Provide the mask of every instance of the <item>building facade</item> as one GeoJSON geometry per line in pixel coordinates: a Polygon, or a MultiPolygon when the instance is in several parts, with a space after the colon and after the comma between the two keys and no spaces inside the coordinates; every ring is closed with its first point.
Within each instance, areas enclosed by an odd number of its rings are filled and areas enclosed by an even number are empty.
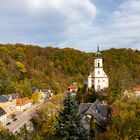
{"type": "Polygon", "coordinates": [[[6,113],[4,109],[0,107],[0,122],[5,123],[7,121],[7,117],[6,113]]]}
{"type": "Polygon", "coordinates": [[[109,87],[109,81],[108,77],[104,71],[103,68],[103,59],[101,53],[99,51],[99,46],[98,49],[95,55],[94,62],[94,70],[88,77],[88,88],[90,89],[94,89],[95,91],[99,91],[109,87]]]}
{"type": "Polygon", "coordinates": [[[23,111],[31,107],[32,103],[31,104],[31,100],[26,97],[25,98],[19,99],[16,100],[16,111],[23,111]]]}
{"type": "Polygon", "coordinates": [[[140,86],[138,85],[134,87],[133,86],[133,91],[135,96],[138,97],[140,97],[140,86]]]}
{"type": "Polygon", "coordinates": [[[7,117],[14,113],[15,113],[16,109],[16,99],[20,96],[18,94],[14,94],[14,93],[10,95],[1,95],[0,98],[0,107],[1,107],[6,111],[7,117]]]}

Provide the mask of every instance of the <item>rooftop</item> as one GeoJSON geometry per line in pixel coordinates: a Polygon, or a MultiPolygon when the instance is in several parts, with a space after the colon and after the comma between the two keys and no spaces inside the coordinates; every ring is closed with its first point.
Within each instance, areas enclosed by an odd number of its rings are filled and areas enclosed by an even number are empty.
{"type": "Polygon", "coordinates": [[[134,89],[132,90],[136,91],[140,91],[140,86],[139,85],[132,88],[134,89]]]}
{"type": "Polygon", "coordinates": [[[67,88],[71,89],[77,89],[77,86],[73,85],[72,85],[67,88]]]}
{"type": "Polygon", "coordinates": [[[1,95],[0,98],[0,103],[4,103],[9,101],[9,96],[3,95],[1,95]]]}
{"type": "Polygon", "coordinates": [[[3,110],[0,106],[0,117],[6,114],[5,110],[3,110]]]}
{"type": "Polygon", "coordinates": [[[32,101],[28,98],[26,96],[25,98],[17,99],[16,102],[17,107],[18,106],[22,106],[32,101]]]}
{"type": "Polygon", "coordinates": [[[94,116],[94,117],[96,121],[96,123],[101,124],[99,125],[105,124],[109,116],[108,116],[109,114],[107,106],[103,104],[98,100],[97,100],[93,103],[81,103],[79,109],[79,113],[83,115],[90,115],[94,116]]]}

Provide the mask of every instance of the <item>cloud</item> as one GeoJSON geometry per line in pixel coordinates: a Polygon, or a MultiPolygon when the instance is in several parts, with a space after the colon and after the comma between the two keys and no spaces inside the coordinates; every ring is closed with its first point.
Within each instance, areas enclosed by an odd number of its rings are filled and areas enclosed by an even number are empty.
{"type": "MultiPolygon", "coordinates": [[[[22,1],[16,0],[0,0],[1,3],[0,8],[0,16],[1,20],[0,25],[0,42],[3,43],[17,43],[17,42],[41,45],[42,46],[51,45],[51,44],[57,47],[71,47],[89,52],[90,51],[95,51],[98,43],[101,44],[101,49],[107,49],[111,47],[128,47],[135,48],[139,49],[140,43],[139,39],[140,37],[140,0],[126,0],[121,3],[115,2],[115,7],[113,7],[114,0],[107,0],[109,5],[101,9],[99,5],[95,5],[94,1],[90,0],[26,0],[22,1]]],[[[100,0],[99,4],[106,4],[100,0]]]]}
{"type": "MultiPolygon", "coordinates": [[[[140,39],[139,41],[140,35],[140,0],[126,0],[125,2],[121,3],[117,9],[111,13],[110,13],[108,18],[104,20],[102,24],[101,24],[94,22],[91,24],[82,24],[79,26],[75,28],[68,28],[70,29],[66,32],[70,37],[69,36],[69,41],[67,41],[67,45],[69,42],[69,46],[72,46],[72,44],[77,47],[76,48],[88,51],[95,51],[98,43],[101,44],[101,48],[104,49],[108,49],[112,47],[118,48],[122,48],[126,47],[127,48],[140,49],[140,39]]],[[[102,17],[100,20],[104,19],[105,14],[104,16],[103,12],[105,11],[102,11],[102,17]]]]}
{"type": "MultiPolygon", "coordinates": [[[[140,0],[126,0],[125,2],[121,3],[117,10],[113,11],[110,15],[110,16],[105,22],[103,26],[102,26],[98,24],[96,28],[98,28],[98,30],[94,30],[92,27],[88,33],[96,31],[95,32],[95,36],[89,36],[89,38],[87,40],[88,44],[95,44],[92,46],[97,46],[95,45],[99,43],[101,44],[101,48],[106,49],[113,47],[118,48],[122,48],[126,47],[127,48],[140,49],[140,39],[139,41],[140,35],[140,0]]],[[[91,48],[90,46],[89,48],[91,48]]]]}
{"type": "Polygon", "coordinates": [[[68,39],[69,41],[69,36],[73,36],[75,34],[71,34],[75,28],[77,28],[82,29],[84,25],[85,26],[91,23],[94,18],[95,18],[96,14],[96,8],[94,4],[89,0],[55,0],[26,0],[22,1],[16,0],[6,0],[4,1],[0,0],[1,3],[0,8],[0,17],[2,22],[0,22],[0,34],[1,42],[4,43],[14,43],[19,42],[26,43],[30,43],[42,45],[47,45],[49,41],[50,42],[55,42],[52,44],[58,44],[61,42],[67,42],[68,39]],[[71,32],[70,34],[68,33],[71,32]]]}
{"type": "Polygon", "coordinates": [[[119,43],[117,44],[123,47],[132,47],[133,49],[133,44],[137,50],[140,46],[140,42],[138,38],[140,37],[140,0],[127,0],[121,5],[117,11],[113,12],[111,22],[112,30],[114,30],[114,33],[112,39],[116,39],[120,44],[119,43]],[[136,44],[138,44],[137,48],[136,45],[136,44]]]}

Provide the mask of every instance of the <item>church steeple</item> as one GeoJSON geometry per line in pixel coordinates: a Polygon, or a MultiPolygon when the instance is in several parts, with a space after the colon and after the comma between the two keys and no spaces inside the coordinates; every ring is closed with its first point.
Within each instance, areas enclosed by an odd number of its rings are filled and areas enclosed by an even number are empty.
{"type": "Polygon", "coordinates": [[[95,58],[102,58],[102,56],[99,50],[99,43],[97,47],[97,52],[95,54],[95,58]]]}
{"type": "Polygon", "coordinates": [[[99,43],[97,47],[97,52],[99,52],[99,43]]]}

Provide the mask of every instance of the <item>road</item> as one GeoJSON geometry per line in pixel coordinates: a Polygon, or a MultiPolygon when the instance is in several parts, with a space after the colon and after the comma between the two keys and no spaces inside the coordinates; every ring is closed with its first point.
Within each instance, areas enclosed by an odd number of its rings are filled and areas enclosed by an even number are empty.
{"type": "Polygon", "coordinates": [[[23,112],[19,112],[16,116],[17,120],[15,121],[11,121],[11,124],[6,126],[10,131],[14,133],[20,129],[25,123],[31,119],[34,114],[35,116],[36,108],[38,107],[45,102],[40,102],[42,103],[38,103],[33,105],[27,110],[23,112]]]}

